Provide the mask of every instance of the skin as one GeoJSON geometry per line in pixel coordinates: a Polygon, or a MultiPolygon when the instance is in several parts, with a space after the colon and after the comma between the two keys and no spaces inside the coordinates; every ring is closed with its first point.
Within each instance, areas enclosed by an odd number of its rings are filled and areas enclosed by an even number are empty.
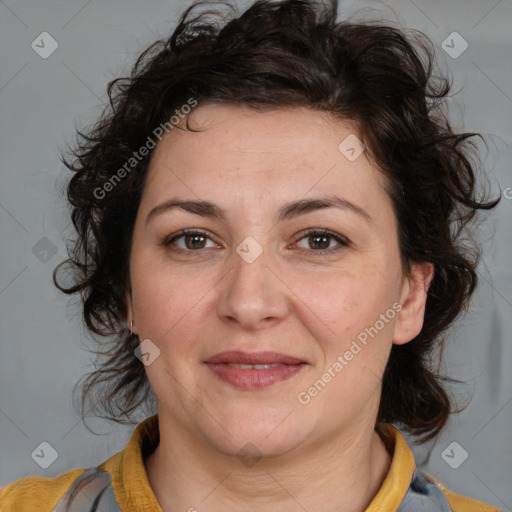
{"type": "Polygon", "coordinates": [[[195,508],[200,511],[276,511],[306,510],[348,512],[364,511],[378,491],[390,467],[391,455],[374,429],[380,398],[382,377],[392,345],[406,343],[418,334],[423,324],[426,295],[434,271],[430,263],[412,263],[410,274],[404,272],[399,255],[396,218],[381,174],[364,154],[350,162],[337,148],[349,134],[359,134],[355,125],[303,107],[260,112],[236,106],[205,105],[195,108],[190,118],[191,127],[204,129],[199,134],[177,129],[166,135],[154,150],[135,225],[130,258],[131,289],[127,290],[128,322],[141,341],[149,338],[161,353],[145,370],[159,403],[160,444],[145,461],[149,482],[164,512],[176,512],[195,508]],[[222,381],[202,362],[225,350],[274,351],[295,356],[308,363],[301,372],[290,379],[259,390],[242,390],[222,381]],[[307,405],[297,400],[346,351],[361,332],[373,325],[396,302],[403,308],[307,405]],[[277,210],[290,201],[334,195],[349,201],[366,212],[370,220],[349,210],[332,207],[312,211],[278,223],[277,210]],[[226,210],[225,221],[174,208],[145,221],[150,209],[171,198],[211,201],[226,210]],[[260,256],[249,264],[235,250],[250,235],[263,248],[260,256]],[[303,231],[312,228],[329,230],[350,241],[347,247],[332,239],[316,241],[303,231]],[[204,230],[208,238],[182,237],[167,247],[161,242],[188,228],[204,230]],[[241,448],[262,458],[249,468],[236,454],[241,448]]]}

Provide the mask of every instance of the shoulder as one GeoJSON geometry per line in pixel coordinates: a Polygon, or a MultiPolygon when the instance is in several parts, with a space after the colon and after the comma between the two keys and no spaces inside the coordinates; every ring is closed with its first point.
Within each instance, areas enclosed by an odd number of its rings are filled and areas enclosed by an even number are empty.
{"type": "Polygon", "coordinates": [[[454,493],[448,489],[442,484],[429,475],[424,476],[431,482],[438,485],[444,493],[453,512],[503,512],[502,510],[474,499],[454,493]]]}
{"type": "Polygon", "coordinates": [[[393,457],[391,467],[376,500],[377,506],[367,511],[394,510],[401,512],[502,512],[504,511],[474,499],[454,493],[434,478],[423,472],[417,467],[414,456],[400,430],[393,425],[379,422],[376,426],[377,431],[381,436],[393,457]],[[387,496],[394,493],[400,502],[397,510],[395,501],[386,502],[387,496]],[[389,507],[380,507],[381,503],[388,503],[389,507]]]}
{"type": "MultiPolygon", "coordinates": [[[[125,488],[125,481],[135,482],[137,487],[145,477],[142,450],[151,448],[158,436],[157,414],[145,420],[136,427],[127,446],[97,467],[77,469],[73,469],[54,478],[38,477],[25,477],[0,489],[0,512],[55,512],[81,510],[106,510],[113,512],[121,510],[118,503],[130,503],[128,495],[131,489],[125,488]]],[[[149,483],[146,483],[145,492],[151,494],[149,483]]]]}
{"type": "Polygon", "coordinates": [[[59,501],[73,482],[78,477],[86,471],[86,469],[73,469],[54,478],[40,477],[26,477],[10,484],[0,490],[0,512],[32,512],[36,510],[44,512],[53,510],[59,501]]]}
{"type": "Polygon", "coordinates": [[[85,470],[74,470],[54,479],[35,477],[23,479],[2,490],[0,498],[2,504],[0,510],[7,512],[11,510],[22,511],[75,512],[106,510],[110,512],[120,512],[111,484],[112,480],[109,473],[96,467],[85,470]]]}

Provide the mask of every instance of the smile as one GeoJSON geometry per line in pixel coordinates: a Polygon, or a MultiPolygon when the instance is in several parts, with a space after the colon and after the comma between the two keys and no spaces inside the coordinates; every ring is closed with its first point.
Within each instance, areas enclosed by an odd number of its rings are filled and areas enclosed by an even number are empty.
{"type": "Polygon", "coordinates": [[[273,352],[248,353],[236,351],[231,351],[218,354],[204,362],[210,370],[221,380],[235,387],[246,390],[259,389],[290,379],[302,370],[307,363],[297,358],[290,356],[273,352]]]}

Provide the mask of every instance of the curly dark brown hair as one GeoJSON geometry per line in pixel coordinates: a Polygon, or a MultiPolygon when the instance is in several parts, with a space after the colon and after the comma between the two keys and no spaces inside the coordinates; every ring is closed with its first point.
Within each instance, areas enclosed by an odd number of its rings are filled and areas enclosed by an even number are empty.
{"type": "Polygon", "coordinates": [[[85,325],[99,337],[95,370],[82,382],[81,413],[91,404],[97,415],[121,423],[132,423],[132,415],[144,404],[151,410],[156,403],[143,366],[133,353],[139,342],[127,327],[126,291],[130,289],[129,262],[132,232],[152,151],[139,152],[163,125],[168,132],[171,115],[183,117],[180,108],[188,103],[219,103],[244,106],[260,111],[299,106],[330,113],[339,119],[356,121],[368,153],[385,177],[399,225],[399,244],[404,270],[412,261],[433,263],[435,273],[428,292],[424,325],[417,337],[403,345],[393,345],[383,379],[378,421],[395,423],[424,442],[438,435],[455,408],[442,382],[448,380],[433,365],[433,354],[443,346],[446,330],[466,307],[477,283],[476,269],[480,250],[469,229],[478,210],[492,209],[501,197],[491,200],[477,188],[478,152],[474,133],[454,133],[445,113],[446,99],[451,87],[449,79],[437,76],[433,43],[421,32],[392,27],[389,23],[337,21],[337,0],[326,3],[302,0],[257,1],[239,17],[221,12],[225,6],[236,11],[229,3],[220,2],[217,10],[194,11],[205,2],[188,7],[168,40],[154,43],[140,55],[129,77],[114,79],[108,86],[109,103],[98,122],[85,133],[79,131],[76,146],[63,161],[73,173],[66,191],[78,237],[68,249],[69,258],[54,268],[54,285],[67,294],[81,293],[85,325]],[[57,280],[59,270],[69,263],[73,284],[64,287],[57,280]]]}

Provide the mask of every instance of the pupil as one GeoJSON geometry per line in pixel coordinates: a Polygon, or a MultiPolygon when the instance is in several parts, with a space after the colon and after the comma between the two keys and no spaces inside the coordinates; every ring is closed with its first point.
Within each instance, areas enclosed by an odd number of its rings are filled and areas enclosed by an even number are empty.
{"type": "MultiPolygon", "coordinates": [[[[317,244],[317,243],[319,240],[323,240],[324,242],[324,243],[320,242],[321,246],[322,245],[321,249],[328,247],[329,243],[327,242],[327,247],[325,244],[325,240],[326,241],[328,241],[328,237],[322,235],[320,236],[314,236],[310,237],[315,241],[312,243],[317,244]]],[[[318,245],[317,246],[318,248],[318,245]]]]}
{"type": "Polygon", "coordinates": [[[191,239],[195,241],[187,244],[188,248],[198,248],[201,243],[200,241],[199,244],[195,243],[196,242],[201,239],[204,239],[204,237],[200,235],[189,235],[186,239],[190,242],[191,239]]]}

